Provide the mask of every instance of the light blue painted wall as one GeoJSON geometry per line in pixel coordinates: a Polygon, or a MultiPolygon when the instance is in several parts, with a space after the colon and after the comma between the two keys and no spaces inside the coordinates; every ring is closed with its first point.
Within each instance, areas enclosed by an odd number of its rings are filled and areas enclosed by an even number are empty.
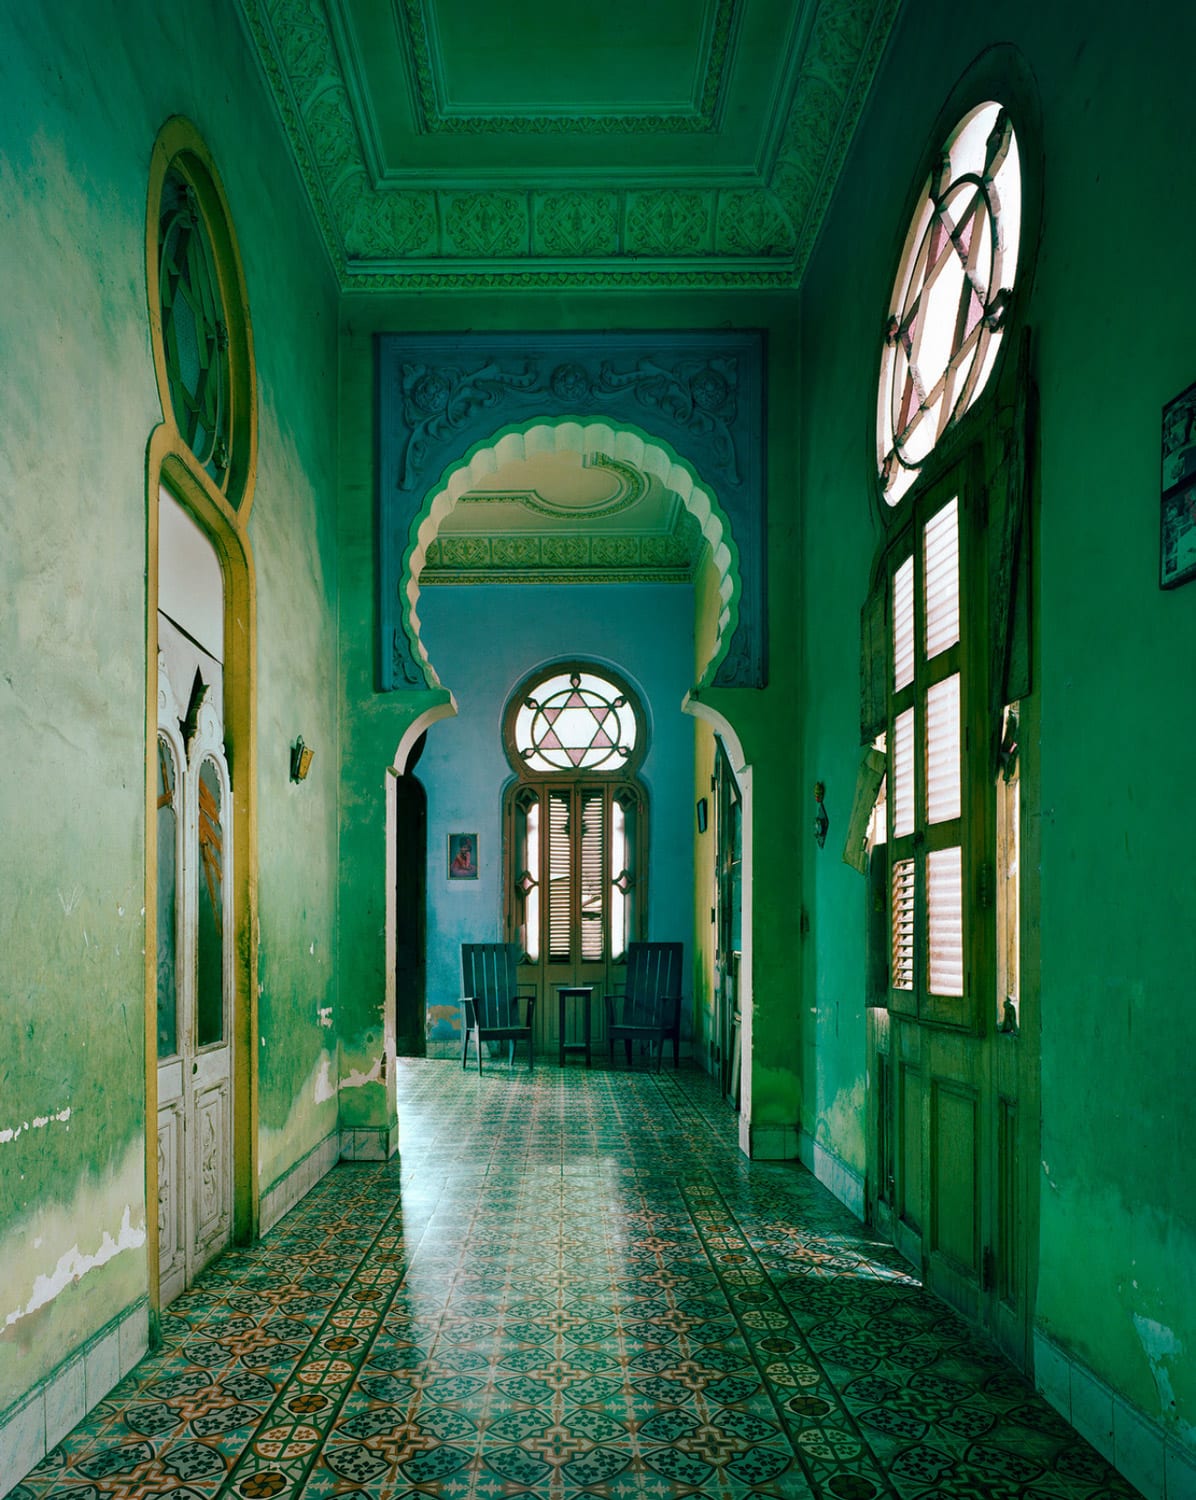
{"type": "Polygon", "coordinates": [[[427,1005],[455,1004],[460,994],[460,943],[502,939],[501,792],[511,773],[500,739],[503,709],[516,684],[539,665],[568,655],[614,666],[638,690],[649,715],[650,747],[640,774],[649,791],[651,837],[648,936],[660,939],[687,938],[692,929],[693,851],[692,721],[681,712],[681,699],[693,683],[693,590],[675,585],[486,585],[428,588],[420,596],[421,637],[443,684],[455,693],[459,715],[433,725],[416,772],[428,795],[427,1005]],[[446,877],[447,834],[478,831],[480,876],[476,882],[449,882],[446,877]]]}

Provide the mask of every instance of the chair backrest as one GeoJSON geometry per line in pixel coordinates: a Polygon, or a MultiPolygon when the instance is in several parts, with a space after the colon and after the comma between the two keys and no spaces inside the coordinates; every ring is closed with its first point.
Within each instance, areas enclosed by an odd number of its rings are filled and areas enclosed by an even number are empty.
{"type": "Polygon", "coordinates": [[[658,1025],[672,1020],[673,1004],[682,994],[683,942],[632,942],[628,944],[624,1015],[626,1023],[639,1025],[658,1025]]]}
{"type": "Polygon", "coordinates": [[[481,1028],[509,1026],[517,1021],[518,1008],[516,1000],[518,984],[518,968],[521,952],[519,944],[484,943],[480,944],[461,944],[463,995],[474,998],[478,1022],[481,1028]]]}

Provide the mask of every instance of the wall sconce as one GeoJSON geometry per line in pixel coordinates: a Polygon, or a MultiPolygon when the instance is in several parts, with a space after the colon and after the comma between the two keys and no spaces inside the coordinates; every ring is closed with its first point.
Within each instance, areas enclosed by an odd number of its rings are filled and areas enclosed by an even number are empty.
{"type": "Polygon", "coordinates": [[[303,738],[299,736],[290,751],[290,778],[292,782],[299,783],[306,779],[314,756],[314,751],[305,745],[303,738]]]}
{"type": "Polygon", "coordinates": [[[829,818],[824,804],[825,790],[825,784],[819,781],[815,783],[814,792],[816,803],[816,810],[814,820],[814,835],[819,848],[824,847],[829,827],[829,818]]]}
{"type": "Polygon", "coordinates": [[[697,826],[699,834],[705,834],[708,824],[708,803],[707,798],[703,797],[696,802],[696,810],[697,826]]]}

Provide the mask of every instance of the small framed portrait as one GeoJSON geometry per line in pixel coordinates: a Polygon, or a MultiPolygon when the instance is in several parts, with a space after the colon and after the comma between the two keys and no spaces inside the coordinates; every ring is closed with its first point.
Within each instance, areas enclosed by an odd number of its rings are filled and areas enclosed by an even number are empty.
{"type": "Polygon", "coordinates": [[[450,881],[479,879],[478,849],[478,833],[450,833],[448,837],[447,868],[447,876],[450,881]]]}
{"type": "Polygon", "coordinates": [[[1162,420],[1162,468],[1160,586],[1168,589],[1196,578],[1196,383],[1164,405],[1162,420]]]}

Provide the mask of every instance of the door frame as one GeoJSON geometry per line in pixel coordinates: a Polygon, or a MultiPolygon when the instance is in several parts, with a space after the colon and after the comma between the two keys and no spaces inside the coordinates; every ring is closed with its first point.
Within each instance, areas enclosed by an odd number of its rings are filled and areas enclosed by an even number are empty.
{"type": "Polygon", "coordinates": [[[248,539],[230,515],[227,501],[216,502],[195,471],[195,460],[172,427],[164,423],[151,436],[147,458],[147,622],[145,759],[145,912],[146,1212],[150,1306],[155,1315],[160,1309],[157,1129],[157,832],[156,827],[158,712],[159,492],[166,488],[210,540],[220,563],[224,587],[224,718],[226,759],[232,794],[232,930],[228,938],[232,968],[231,1012],[233,1241],[246,1242],[257,1232],[259,1205],[257,1174],[257,1055],[251,1039],[257,1034],[257,909],[255,624],[256,590],[248,539]]]}

